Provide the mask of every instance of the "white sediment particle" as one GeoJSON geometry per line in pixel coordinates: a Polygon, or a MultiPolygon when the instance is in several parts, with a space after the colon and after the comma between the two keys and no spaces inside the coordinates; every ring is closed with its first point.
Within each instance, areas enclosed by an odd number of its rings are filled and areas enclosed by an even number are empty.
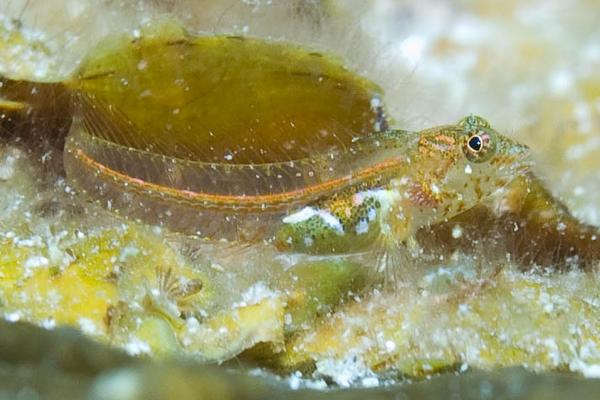
{"type": "Polygon", "coordinates": [[[311,379],[305,381],[304,386],[309,389],[319,390],[323,390],[327,389],[328,385],[327,384],[324,380],[320,379],[316,380],[311,379]]]}
{"type": "Polygon", "coordinates": [[[233,308],[244,307],[260,303],[264,300],[278,297],[278,293],[272,290],[262,281],[258,281],[242,293],[241,297],[241,301],[233,304],[233,308]]]}
{"type": "Polygon", "coordinates": [[[210,268],[216,271],[221,272],[225,272],[225,271],[224,267],[220,264],[215,262],[211,262],[210,264],[210,268]]]}
{"type": "Polygon", "coordinates": [[[31,237],[26,239],[21,239],[14,241],[14,244],[18,247],[27,247],[31,248],[36,247],[42,247],[42,240],[40,236],[39,235],[35,235],[31,237]]]}
{"type": "Polygon", "coordinates": [[[195,342],[202,329],[202,326],[198,320],[194,317],[186,318],[185,325],[185,333],[181,339],[181,344],[185,347],[189,346],[195,342]]]}
{"type": "Polygon", "coordinates": [[[41,326],[45,329],[50,330],[54,329],[56,326],[56,322],[55,320],[51,318],[46,318],[48,319],[44,319],[41,323],[41,326]]]}
{"type": "Polygon", "coordinates": [[[122,248],[118,258],[119,262],[123,262],[129,259],[129,258],[137,256],[140,252],[139,248],[135,246],[126,246],[122,248]]]}
{"type": "Polygon", "coordinates": [[[24,264],[23,267],[27,269],[39,268],[40,267],[45,267],[49,265],[49,261],[46,257],[39,255],[35,255],[37,256],[32,256],[27,259],[24,264]]]}
{"type": "Polygon", "coordinates": [[[366,377],[361,380],[361,386],[368,388],[375,387],[379,385],[379,379],[375,376],[371,376],[373,377],[366,377]]]}
{"type": "Polygon", "coordinates": [[[472,174],[472,169],[470,165],[471,164],[467,164],[464,169],[465,174],[472,174]]]}
{"type": "Polygon", "coordinates": [[[288,379],[288,384],[291,390],[297,390],[300,388],[302,375],[300,371],[295,371],[297,372],[292,373],[288,379]]]}
{"type": "Polygon", "coordinates": [[[371,108],[374,109],[375,109],[381,106],[381,101],[379,97],[373,97],[370,102],[371,108]]]}
{"type": "Polygon", "coordinates": [[[585,378],[600,378],[600,364],[588,364],[581,362],[570,366],[572,371],[580,372],[585,378]]]}
{"type": "Polygon", "coordinates": [[[17,311],[15,312],[8,313],[4,315],[5,320],[11,322],[16,322],[20,320],[21,318],[21,313],[17,311]]]}
{"type": "Polygon", "coordinates": [[[79,326],[84,333],[90,335],[97,335],[101,332],[93,321],[87,318],[80,318],[78,321],[79,326]]]}
{"type": "Polygon", "coordinates": [[[227,327],[222,326],[222,327],[219,328],[217,332],[222,335],[224,335],[228,334],[229,331],[227,327]]]}
{"type": "Polygon", "coordinates": [[[452,229],[452,230],[451,234],[454,239],[457,239],[461,238],[463,234],[463,230],[461,226],[459,225],[455,225],[452,229]]]}
{"type": "Polygon", "coordinates": [[[288,377],[287,382],[291,390],[297,390],[302,388],[306,388],[318,390],[323,390],[327,389],[327,384],[324,380],[320,379],[316,380],[312,379],[304,379],[303,374],[299,371],[295,371],[288,377]]]}
{"type": "Polygon", "coordinates": [[[125,345],[124,350],[130,355],[135,356],[145,354],[151,354],[151,348],[147,342],[143,341],[136,337],[134,337],[125,345]]]}
{"type": "Polygon", "coordinates": [[[347,388],[356,382],[368,378],[377,377],[365,364],[361,357],[354,355],[350,355],[342,360],[325,359],[319,360],[316,364],[317,373],[329,377],[342,388],[347,388]]]}
{"type": "Polygon", "coordinates": [[[395,342],[391,340],[387,340],[384,345],[387,352],[390,353],[396,350],[396,344],[395,342]]]}
{"type": "Polygon", "coordinates": [[[558,344],[554,338],[546,338],[542,340],[542,344],[546,347],[547,351],[547,355],[551,362],[553,366],[559,365],[562,361],[562,356],[558,344]]]}
{"type": "Polygon", "coordinates": [[[46,245],[48,256],[52,264],[58,265],[64,268],[71,264],[76,258],[65,251],[58,245],[59,237],[49,239],[46,245]]]}
{"type": "Polygon", "coordinates": [[[191,317],[186,319],[186,326],[189,332],[192,333],[198,332],[201,326],[200,322],[195,317],[191,317]]]}

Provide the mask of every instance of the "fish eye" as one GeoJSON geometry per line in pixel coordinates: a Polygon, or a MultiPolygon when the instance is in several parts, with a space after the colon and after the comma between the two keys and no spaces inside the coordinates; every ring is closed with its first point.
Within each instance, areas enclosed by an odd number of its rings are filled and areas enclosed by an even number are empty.
{"type": "Polygon", "coordinates": [[[495,148],[495,142],[492,133],[480,128],[478,131],[470,133],[466,135],[463,144],[463,151],[467,159],[472,162],[483,162],[489,159],[493,155],[495,148]]]}
{"type": "Polygon", "coordinates": [[[469,138],[467,143],[470,149],[475,152],[479,152],[481,150],[482,146],[482,142],[481,137],[477,135],[474,135],[469,138]]]}

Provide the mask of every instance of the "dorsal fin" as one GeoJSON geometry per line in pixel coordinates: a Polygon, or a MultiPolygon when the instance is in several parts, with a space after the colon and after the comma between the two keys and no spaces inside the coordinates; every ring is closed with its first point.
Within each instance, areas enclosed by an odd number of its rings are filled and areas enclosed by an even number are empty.
{"type": "Polygon", "coordinates": [[[78,117],[77,127],[73,135],[77,143],[88,155],[109,168],[143,181],[170,187],[174,189],[234,196],[245,195],[269,195],[298,190],[342,177],[362,168],[370,162],[368,154],[378,152],[379,141],[391,140],[398,141],[401,134],[388,132],[376,134],[356,141],[353,147],[342,151],[335,149],[314,154],[312,157],[273,163],[251,164],[234,164],[216,163],[166,156],[152,148],[140,149],[126,144],[129,137],[139,137],[143,134],[120,110],[84,93],[77,93],[76,98],[78,117]]]}
{"type": "Polygon", "coordinates": [[[79,91],[75,96],[78,117],[76,137],[81,146],[101,163],[133,177],[183,190],[200,191],[218,194],[239,195],[245,194],[250,195],[276,193],[299,189],[305,186],[318,183],[335,175],[333,161],[338,157],[338,151],[309,158],[274,163],[252,164],[231,164],[206,162],[162,155],[160,151],[160,142],[143,149],[136,148],[128,138],[139,137],[143,134],[121,111],[101,100],[79,91]],[[324,176],[323,170],[331,172],[324,176]]]}

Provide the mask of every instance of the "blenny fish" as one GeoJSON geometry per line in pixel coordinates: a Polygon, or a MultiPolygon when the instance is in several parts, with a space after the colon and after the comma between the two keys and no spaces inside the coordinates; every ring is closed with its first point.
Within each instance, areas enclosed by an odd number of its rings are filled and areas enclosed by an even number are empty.
{"type": "Polygon", "coordinates": [[[386,130],[358,139],[349,148],[318,154],[311,158],[279,163],[238,165],[195,162],[161,156],[151,152],[129,149],[87,134],[82,129],[74,133],[67,142],[65,162],[67,172],[78,180],[80,186],[119,205],[118,210],[130,205],[129,210],[145,210],[160,218],[179,218],[179,228],[189,226],[198,234],[209,238],[247,241],[264,240],[273,243],[280,251],[316,254],[334,254],[373,250],[378,256],[378,267],[393,281],[398,280],[398,267],[406,261],[405,254],[416,246],[415,235],[419,228],[447,220],[477,205],[525,171],[530,164],[528,148],[496,132],[485,119],[470,115],[454,125],[441,126],[417,132],[386,130]],[[232,182],[254,176],[275,182],[281,174],[296,176],[310,175],[313,181],[297,180],[264,193],[210,192],[202,189],[202,182],[210,177],[219,179],[222,187],[227,188],[228,178],[232,182]],[[120,164],[124,159],[138,166],[137,171],[162,169],[166,174],[155,174],[153,182],[122,171],[132,169],[120,164]],[[177,186],[177,181],[171,178],[174,170],[177,176],[186,176],[185,182],[198,182],[194,188],[177,186]]]}

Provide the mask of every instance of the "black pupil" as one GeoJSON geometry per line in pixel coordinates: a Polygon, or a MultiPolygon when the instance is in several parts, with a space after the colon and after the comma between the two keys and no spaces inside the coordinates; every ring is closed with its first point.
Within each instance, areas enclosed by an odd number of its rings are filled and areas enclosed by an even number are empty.
{"type": "Polygon", "coordinates": [[[471,149],[477,152],[481,150],[482,146],[482,141],[480,137],[478,136],[474,136],[469,139],[468,144],[471,149]]]}

